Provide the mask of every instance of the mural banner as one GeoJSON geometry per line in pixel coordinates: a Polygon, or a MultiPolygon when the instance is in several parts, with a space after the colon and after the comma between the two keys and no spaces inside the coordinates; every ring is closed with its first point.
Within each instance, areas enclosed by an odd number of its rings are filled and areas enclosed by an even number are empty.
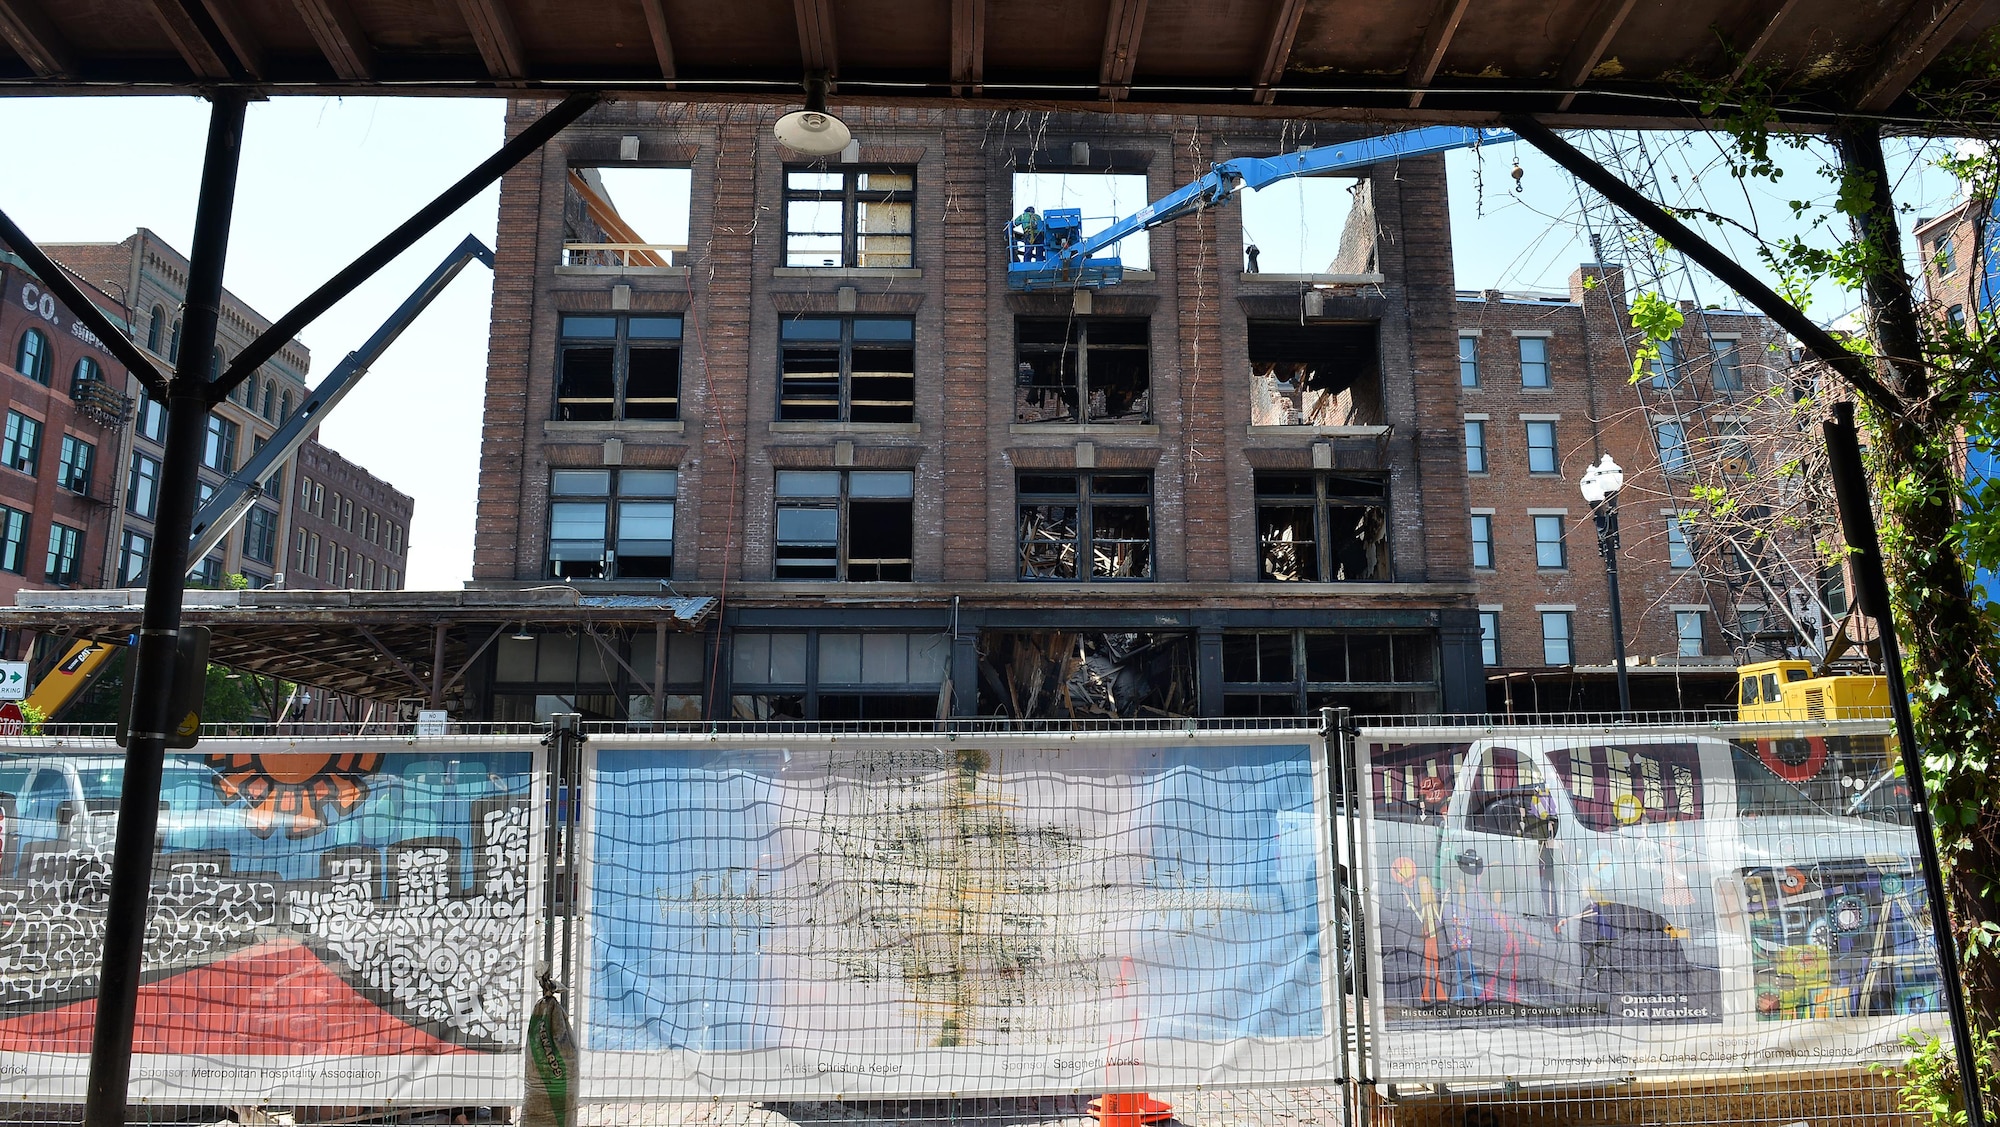
{"type": "MultiPolygon", "coordinates": [[[[452,740],[204,740],[199,751],[168,754],[135,1042],[132,1095],[136,1100],[188,1104],[302,1104],[336,1108],[401,1102],[476,1104],[518,1101],[530,965],[531,871],[541,843],[532,831],[536,744],[529,738],[509,742],[452,740]]],[[[79,1102],[84,1092],[124,753],[107,741],[15,741],[0,749],[0,1091],[22,1101],[79,1102]]]]}
{"type": "Polygon", "coordinates": [[[1327,952],[1334,886],[1323,743],[1310,730],[1246,732],[703,737],[697,744],[592,736],[584,871],[589,962],[577,1024],[585,1099],[693,1098],[764,1099],[1061,1093],[1198,1085],[1302,1084],[1337,1079],[1341,1061],[1327,952]]]}
{"type": "Polygon", "coordinates": [[[1894,741],[1884,722],[1681,728],[1366,729],[1362,745],[1377,1023],[1377,1077],[1386,1083],[1483,1079],[1548,1080],[1702,1071],[1831,1066],[1901,1058],[1904,1032],[1942,1029],[1941,983],[1906,792],[1897,773],[1894,741]]]}

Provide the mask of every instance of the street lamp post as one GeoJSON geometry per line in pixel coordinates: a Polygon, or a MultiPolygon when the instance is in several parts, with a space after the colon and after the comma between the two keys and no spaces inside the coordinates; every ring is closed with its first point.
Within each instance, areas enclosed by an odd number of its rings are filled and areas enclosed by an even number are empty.
{"type": "Polygon", "coordinates": [[[1607,453],[1584,473],[1580,485],[1583,496],[1590,506],[1597,530],[1597,546],[1605,564],[1614,646],[1614,655],[1620,714],[1629,714],[1631,709],[1617,563],[1619,536],[1617,517],[1617,495],[1623,484],[1623,471],[1607,453]]]}

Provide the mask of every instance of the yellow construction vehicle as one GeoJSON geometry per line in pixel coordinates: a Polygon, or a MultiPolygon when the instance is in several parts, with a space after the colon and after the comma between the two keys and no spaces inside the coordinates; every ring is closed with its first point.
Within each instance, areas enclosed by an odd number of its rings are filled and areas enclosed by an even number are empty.
{"type": "Polygon", "coordinates": [[[1738,718],[1746,722],[1792,721],[1830,719],[1886,718],[1890,713],[1886,677],[1865,675],[1815,675],[1811,662],[1803,660],[1776,660],[1742,666],[1739,670],[1738,718]]]}
{"type": "Polygon", "coordinates": [[[111,659],[125,647],[119,645],[86,639],[73,642],[62,659],[36,686],[24,702],[24,711],[29,708],[38,709],[41,717],[53,719],[77,700],[102,672],[111,659]]]}
{"type": "MultiPolygon", "coordinates": [[[[1752,753],[1762,766],[1790,787],[1852,815],[1907,822],[1908,793],[1896,768],[1894,736],[1885,732],[1878,734],[1833,735],[1776,734],[1739,740],[1739,746],[1752,753]]],[[[1778,660],[1740,666],[1736,701],[1741,721],[1772,723],[1875,719],[1887,724],[1890,703],[1885,676],[1859,674],[1817,675],[1811,661],[1778,660]]]]}

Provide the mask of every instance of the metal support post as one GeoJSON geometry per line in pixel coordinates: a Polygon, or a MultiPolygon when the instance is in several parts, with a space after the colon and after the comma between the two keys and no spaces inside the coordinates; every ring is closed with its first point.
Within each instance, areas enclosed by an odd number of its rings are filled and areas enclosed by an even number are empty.
{"type": "Polygon", "coordinates": [[[134,665],[131,724],[116,834],[84,1118],[85,1127],[124,1127],[134,1028],[159,812],[159,795],[170,719],[169,696],[174,679],[189,531],[195,510],[198,473],[208,418],[207,376],[214,349],[246,106],[243,94],[214,95],[191,253],[181,352],[169,386],[167,434],[155,544],[134,665]]]}
{"type": "Polygon", "coordinates": [[[1854,420],[1854,404],[1845,401],[1832,404],[1832,417],[1823,424],[1837,506],[1855,580],[1855,593],[1863,611],[1875,620],[1918,847],[1965,1104],[1968,1127],[1983,1127],[1986,1121],[1980,1098],[1979,1072],[1962,985],[1924,774],[1923,758],[1917,743],[1885,572],[1854,420]]]}
{"type": "Polygon", "coordinates": [[[1620,593],[1617,555],[1620,544],[1616,505],[1616,494],[1592,506],[1598,537],[1598,547],[1605,566],[1614,648],[1614,656],[1619,709],[1621,715],[1629,716],[1631,712],[1625,637],[1622,622],[1622,602],[1620,593]]]}

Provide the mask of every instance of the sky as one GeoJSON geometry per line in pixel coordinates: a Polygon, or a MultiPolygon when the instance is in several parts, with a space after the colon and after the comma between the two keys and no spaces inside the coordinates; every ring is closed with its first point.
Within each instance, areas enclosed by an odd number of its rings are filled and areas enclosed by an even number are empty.
{"type": "MultiPolygon", "coordinates": [[[[249,107],[225,285],[266,318],[275,318],[501,144],[504,102],[480,99],[285,98],[249,107]]],[[[322,425],[321,440],[416,498],[407,582],[411,589],[455,589],[469,577],[491,281],[488,270],[469,266],[322,425]]],[[[83,99],[0,98],[0,149],[10,174],[0,179],[0,208],[37,241],[118,241],[144,225],[187,251],[207,118],[205,103],[186,98],[104,97],[83,99]]],[[[1603,204],[1587,209],[1573,179],[1524,143],[1447,156],[1458,287],[1563,291],[1570,270],[1593,257],[1585,231],[1600,230],[1609,256],[1649,254],[1647,247],[1624,248],[1603,204]]],[[[1831,187],[1815,174],[1816,155],[1779,148],[1786,176],[1775,189],[1736,180],[1718,165],[1717,143],[1707,135],[1590,138],[1656,200],[1722,212],[1770,236],[1787,230],[1788,200],[1824,198],[1831,187]]],[[[483,193],[299,336],[313,352],[313,380],[361,343],[465,234],[493,243],[498,190],[483,193]]],[[[1244,224],[1267,272],[1322,271],[1333,256],[1346,217],[1350,179],[1284,183],[1244,197],[1244,224]]],[[[1137,178],[1017,176],[1017,201],[1032,194],[1047,206],[1078,206],[1101,223],[1139,207],[1137,178]],[[1105,192],[1087,181],[1116,180],[1105,192]]],[[[1890,167],[1910,220],[1935,214],[1955,201],[1956,185],[1928,164],[1947,147],[1898,141],[1890,146],[1890,167]]],[[[665,178],[670,198],[659,204],[633,183],[605,182],[619,206],[649,239],[685,241],[685,176],[665,178]]],[[[1716,284],[1668,255],[1660,289],[1672,297],[1735,305],[1716,284]]],[[[1847,311],[1844,294],[1816,293],[1813,315],[1829,321],[1847,311]]],[[[1741,235],[1708,228],[1749,265],[1751,242],[1741,235]]],[[[1141,265],[1144,247],[1126,251],[1127,265],[1141,265]]]]}

